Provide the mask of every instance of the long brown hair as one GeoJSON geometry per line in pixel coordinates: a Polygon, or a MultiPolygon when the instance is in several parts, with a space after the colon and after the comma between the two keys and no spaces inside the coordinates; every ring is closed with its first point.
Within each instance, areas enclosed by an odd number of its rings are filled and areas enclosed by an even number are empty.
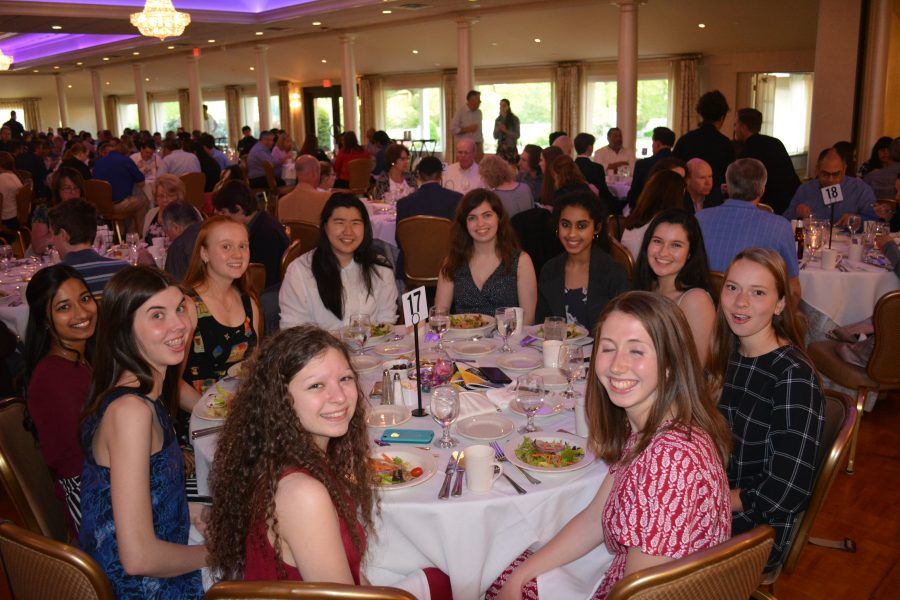
{"type": "Polygon", "coordinates": [[[553,204],[554,195],[556,190],[553,171],[551,167],[554,161],[559,157],[564,156],[563,150],[557,146],[550,146],[541,150],[541,155],[544,159],[544,166],[543,179],[540,194],[540,203],[550,206],[553,204]]]}
{"type": "Polygon", "coordinates": [[[667,209],[676,208],[683,208],[685,185],[683,178],[676,172],[668,170],[658,172],[650,177],[636,201],[635,208],[628,217],[625,224],[627,229],[633,229],[641,227],[651,221],[655,215],[667,209]]]}
{"type": "MultiPolygon", "coordinates": [[[[188,268],[183,281],[183,287],[194,290],[205,281],[208,275],[208,265],[202,260],[200,250],[207,247],[207,239],[214,228],[222,224],[231,224],[242,226],[238,221],[223,215],[215,215],[204,221],[201,226],[193,250],[188,268]]],[[[258,303],[255,292],[249,286],[247,269],[241,276],[233,281],[235,288],[242,294],[250,296],[258,303]]]]}
{"type": "Polygon", "coordinates": [[[474,243],[468,231],[467,224],[467,217],[472,211],[486,201],[498,217],[498,225],[495,243],[495,249],[507,273],[511,272],[515,253],[519,248],[518,240],[511,226],[509,217],[500,199],[494,192],[481,188],[469,191],[461,200],[458,205],[451,233],[451,245],[449,253],[441,269],[441,275],[447,279],[452,280],[456,272],[471,259],[474,248],[474,243]]]}
{"type": "Polygon", "coordinates": [[[672,414],[672,427],[696,427],[706,432],[711,438],[725,464],[729,455],[731,435],[726,422],[711,400],[704,381],[698,356],[685,315],[674,302],[658,294],[644,291],[633,291],[618,296],[607,305],[600,317],[594,331],[594,339],[599,340],[604,321],[614,312],[620,312],[636,318],[648,333],[657,355],[657,396],[637,441],[628,453],[624,454],[625,445],[631,432],[625,410],[612,403],[596,372],[596,362],[601,343],[595,343],[588,376],[586,396],[586,413],[589,426],[589,444],[599,457],[609,463],[628,463],[646,448],[665,420],[672,414]]]}
{"type": "Polygon", "coordinates": [[[552,174],[553,183],[555,191],[567,186],[581,184],[586,185],[587,182],[581,171],[572,158],[566,155],[563,155],[556,158],[551,165],[548,165],[548,169],[552,174]]]}
{"type": "MultiPolygon", "coordinates": [[[[781,256],[775,251],[767,248],[751,247],[741,251],[732,259],[725,277],[727,286],[728,272],[738,260],[746,260],[760,265],[770,273],[775,281],[778,298],[784,300],[784,308],[780,315],[773,316],[772,327],[779,340],[786,340],[804,357],[809,365],[814,364],[806,353],[804,341],[805,333],[804,322],[795,309],[797,304],[790,286],[786,264],[781,256]]],[[[721,302],[719,302],[710,353],[709,365],[713,392],[717,397],[723,386],[728,366],[729,358],[737,346],[738,341],[727,321],[721,302]]]]}
{"type": "Polygon", "coordinates": [[[271,524],[279,576],[283,577],[281,546],[274,500],[279,481],[288,469],[301,468],[325,486],[339,516],[346,524],[356,549],[362,551],[363,543],[354,524],[359,520],[368,534],[372,532],[373,511],[377,513],[377,498],[371,486],[372,477],[365,420],[365,398],[357,380],[357,404],[346,434],[330,440],[324,454],[316,445],[312,435],[304,429],[295,412],[293,398],[288,388],[293,377],[314,359],[330,349],[337,349],[350,366],[349,355],[341,342],[320,328],[309,324],[281,331],[266,341],[250,361],[249,374],[242,382],[232,402],[231,410],[216,450],[216,458],[210,477],[210,490],[215,499],[206,536],[210,565],[227,580],[242,579],[246,561],[246,545],[248,536],[260,523],[271,524]]]}

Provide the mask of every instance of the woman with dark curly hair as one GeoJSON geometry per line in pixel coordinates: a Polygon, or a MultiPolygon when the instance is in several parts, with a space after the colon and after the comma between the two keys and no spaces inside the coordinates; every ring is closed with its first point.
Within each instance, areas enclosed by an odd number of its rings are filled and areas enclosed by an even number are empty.
{"type": "MultiPolygon", "coordinates": [[[[339,340],[318,327],[306,325],[280,331],[261,347],[236,395],[218,446],[209,485],[215,501],[206,533],[211,565],[224,579],[266,580],[287,579],[352,584],[366,584],[360,570],[378,501],[373,490],[363,394],[345,348],[339,340]]],[[[447,585],[446,576],[432,569],[424,576],[447,585]]]]}
{"type": "Polygon", "coordinates": [[[409,150],[403,145],[397,143],[388,145],[384,153],[384,170],[375,179],[373,194],[373,200],[391,200],[396,201],[408,195],[417,189],[417,183],[415,177],[409,170],[410,162],[409,150]]]}
{"type": "Polygon", "coordinates": [[[455,313],[477,313],[491,315],[500,307],[522,307],[525,325],[533,322],[537,297],[537,285],[533,264],[529,255],[521,250],[507,214],[500,199],[494,192],[480,188],[468,192],[459,203],[451,234],[451,249],[441,268],[435,298],[435,306],[451,310],[455,313]]]}
{"type": "Polygon", "coordinates": [[[872,149],[869,159],[859,167],[858,176],[861,178],[875,170],[888,166],[891,162],[890,155],[890,150],[892,139],[890,136],[883,136],[877,140],[872,149]]]}

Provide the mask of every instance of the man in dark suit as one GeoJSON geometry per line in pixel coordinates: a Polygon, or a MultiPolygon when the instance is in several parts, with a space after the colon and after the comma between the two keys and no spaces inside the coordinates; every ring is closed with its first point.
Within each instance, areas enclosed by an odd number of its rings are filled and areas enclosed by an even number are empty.
{"type": "Polygon", "coordinates": [[[695,214],[701,210],[715,206],[719,206],[722,202],[711,197],[712,185],[712,170],[707,162],[699,158],[694,158],[687,161],[685,168],[685,179],[686,189],[684,197],[684,207],[687,212],[695,214]]]}
{"type": "Polygon", "coordinates": [[[725,171],[735,158],[732,141],[719,131],[730,108],[726,99],[720,91],[714,90],[702,95],[697,104],[696,109],[702,119],[698,128],[681,136],[673,148],[673,154],[686,162],[692,158],[703,158],[713,170],[713,187],[711,196],[717,200],[721,198],[721,187],[725,180],[725,171]]]}
{"type": "Polygon", "coordinates": [[[654,165],[661,160],[671,156],[671,148],[675,141],[675,133],[667,127],[655,127],[652,134],[652,156],[639,160],[635,163],[632,182],[627,198],[627,204],[633,209],[654,165]]]}
{"type": "Polygon", "coordinates": [[[435,216],[454,220],[456,208],[463,195],[458,192],[445,188],[441,184],[442,171],[443,167],[440,160],[432,156],[428,156],[421,159],[416,168],[416,174],[419,181],[419,188],[397,202],[397,222],[413,216],[435,216]]]}
{"type": "Polygon", "coordinates": [[[601,200],[606,204],[609,211],[621,214],[621,203],[612,193],[609,189],[606,182],[605,171],[602,165],[594,163],[592,157],[596,137],[588,133],[578,133],[574,139],[574,147],[577,156],[575,162],[588,183],[594,185],[597,189],[601,200]]]}
{"type": "Polygon", "coordinates": [[[754,158],[762,162],[766,169],[768,177],[761,202],[771,206],[776,214],[781,214],[788,206],[794,194],[801,183],[788,153],[781,140],[760,133],[762,122],[762,112],[752,108],[738,109],[734,129],[734,139],[743,145],[738,158],[754,158]]]}

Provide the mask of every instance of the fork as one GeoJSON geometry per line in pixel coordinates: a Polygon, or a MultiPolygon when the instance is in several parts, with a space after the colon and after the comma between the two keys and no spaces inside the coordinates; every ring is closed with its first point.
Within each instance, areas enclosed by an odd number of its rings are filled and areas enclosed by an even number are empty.
{"type": "Polygon", "coordinates": [[[520,467],[509,461],[498,442],[490,442],[490,445],[493,449],[496,457],[499,462],[509,462],[515,466],[532,484],[541,484],[541,481],[537,479],[520,467]]]}

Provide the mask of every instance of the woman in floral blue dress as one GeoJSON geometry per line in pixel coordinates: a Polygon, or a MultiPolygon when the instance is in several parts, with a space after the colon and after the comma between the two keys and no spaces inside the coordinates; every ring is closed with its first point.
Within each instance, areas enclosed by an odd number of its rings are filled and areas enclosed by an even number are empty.
{"type": "Polygon", "coordinates": [[[179,599],[201,598],[203,593],[199,569],[206,563],[206,546],[186,546],[191,520],[184,490],[182,458],[169,415],[176,401],[179,371],[192,327],[184,309],[185,296],[162,271],[145,267],[129,267],[112,278],[106,287],[98,321],[94,374],[82,422],[81,437],[85,458],[81,489],[82,519],[79,544],[102,566],[118,598],[179,599]]]}

